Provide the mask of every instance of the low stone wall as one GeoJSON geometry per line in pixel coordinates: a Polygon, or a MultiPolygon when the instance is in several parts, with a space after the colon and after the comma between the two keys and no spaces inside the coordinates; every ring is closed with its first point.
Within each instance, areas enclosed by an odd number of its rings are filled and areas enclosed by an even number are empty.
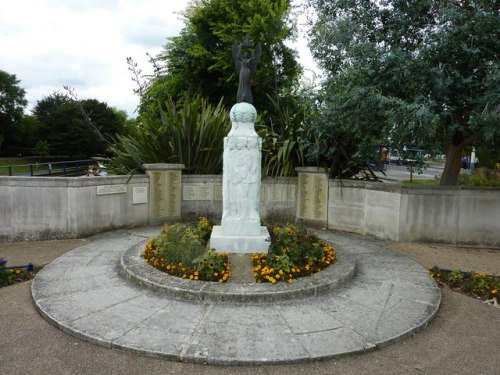
{"type": "MultiPolygon", "coordinates": [[[[169,220],[158,221],[158,210],[166,200],[179,201],[182,219],[189,219],[195,216],[206,215],[220,219],[222,212],[222,176],[182,176],[177,187],[168,180],[156,179],[151,183],[151,176],[140,175],[129,178],[129,176],[107,176],[74,178],[68,177],[0,177],[0,242],[73,238],[77,238],[112,229],[162,223],[169,220]],[[156,197],[160,192],[164,197],[156,197]]],[[[267,216],[294,221],[295,217],[296,179],[264,179],[261,188],[261,217],[267,216]]],[[[160,216],[168,215],[170,204],[163,205],[167,208],[160,211],[160,216]]],[[[176,212],[172,220],[180,220],[176,212]]],[[[167,173],[174,173],[168,169],[167,173]]]]}
{"type": "MultiPolygon", "coordinates": [[[[410,187],[394,184],[331,180],[327,181],[327,191],[315,173],[325,173],[307,169],[305,177],[282,179],[267,178],[262,181],[260,214],[262,218],[293,222],[297,220],[339,230],[359,233],[397,241],[422,242],[436,242],[500,247],[500,188],[410,187]]],[[[174,188],[160,179],[151,182],[150,177],[142,175],[130,178],[125,176],[87,177],[78,178],[60,177],[0,177],[0,242],[71,238],[83,237],[95,233],[121,227],[133,227],[153,224],[155,207],[173,196],[180,205],[181,218],[185,220],[205,214],[220,220],[222,213],[222,176],[202,175],[184,175],[174,188]],[[154,201],[160,193],[160,203],[154,201]]]]}
{"type": "Polygon", "coordinates": [[[413,187],[391,184],[329,180],[328,228],[354,232],[402,242],[438,242],[456,244],[464,244],[500,247],[500,188],[426,187],[413,187]]]}
{"type": "Polygon", "coordinates": [[[143,176],[111,176],[107,177],[84,177],[80,178],[62,177],[0,177],[0,242],[53,239],[76,238],[115,228],[148,225],[147,191],[149,180],[143,176]]]}

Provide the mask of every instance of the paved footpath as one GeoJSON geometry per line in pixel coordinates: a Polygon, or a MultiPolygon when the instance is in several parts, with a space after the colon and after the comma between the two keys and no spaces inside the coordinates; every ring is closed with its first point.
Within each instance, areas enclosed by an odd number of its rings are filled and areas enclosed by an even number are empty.
{"type": "Polygon", "coordinates": [[[158,228],[144,228],[127,231],[119,230],[95,236],[86,244],[61,256],[44,268],[36,277],[32,285],[33,298],[40,313],[56,326],[81,339],[106,347],[179,361],[215,364],[258,364],[303,362],[368,351],[393,343],[426,326],[438,311],[442,294],[424,268],[405,256],[390,251],[383,247],[383,242],[344,233],[320,232],[321,237],[336,245],[340,255],[345,253],[356,258],[356,276],[345,287],[330,293],[297,300],[262,303],[200,302],[176,299],[135,284],[121,276],[119,270],[120,259],[129,248],[157,233],[158,228]]]}

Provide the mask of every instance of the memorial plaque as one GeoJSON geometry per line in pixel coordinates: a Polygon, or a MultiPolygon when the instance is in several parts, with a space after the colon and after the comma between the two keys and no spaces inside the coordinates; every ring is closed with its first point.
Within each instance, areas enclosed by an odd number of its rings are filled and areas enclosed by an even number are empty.
{"type": "Polygon", "coordinates": [[[133,204],[142,204],[147,203],[147,187],[143,186],[145,187],[134,187],[133,190],[133,204]]]}
{"type": "Polygon", "coordinates": [[[182,190],[182,194],[183,200],[190,201],[194,200],[198,200],[197,189],[198,188],[194,185],[183,185],[182,190]]]}
{"type": "Polygon", "coordinates": [[[208,183],[200,183],[196,184],[188,184],[190,185],[184,184],[182,187],[182,194],[183,200],[190,201],[198,200],[205,201],[210,201],[214,199],[214,195],[213,188],[212,184],[208,183]]]}
{"type": "Polygon", "coordinates": [[[328,178],[326,174],[308,173],[299,173],[298,184],[299,193],[297,199],[297,217],[317,221],[327,221],[327,208],[328,186],[328,178]]]}
{"type": "Polygon", "coordinates": [[[285,201],[288,202],[295,202],[296,200],[296,185],[294,184],[289,184],[286,189],[285,192],[285,201]]]}
{"type": "Polygon", "coordinates": [[[283,200],[283,191],[284,185],[280,184],[273,184],[269,186],[270,190],[269,195],[269,202],[282,202],[283,200]]]}
{"type": "Polygon", "coordinates": [[[181,191],[180,192],[181,184],[181,171],[165,171],[166,176],[167,188],[168,193],[167,216],[172,217],[176,217],[181,216],[181,203],[180,199],[181,191]]]}
{"type": "Polygon", "coordinates": [[[214,199],[213,185],[208,183],[202,183],[198,185],[198,200],[203,200],[210,201],[214,199]]]}
{"type": "Polygon", "coordinates": [[[314,184],[315,196],[313,208],[313,214],[312,218],[316,220],[326,220],[327,208],[328,181],[325,175],[314,175],[314,184]]]}
{"type": "Polygon", "coordinates": [[[221,201],[222,201],[223,197],[222,190],[222,184],[216,184],[218,185],[214,185],[214,200],[221,201]]]}
{"type": "Polygon", "coordinates": [[[157,218],[180,217],[181,213],[180,188],[181,176],[181,171],[151,171],[151,207],[152,217],[157,218]]]}
{"type": "Polygon", "coordinates": [[[105,195],[112,194],[125,193],[127,192],[127,188],[125,185],[121,184],[119,185],[104,185],[96,186],[96,191],[97,195],[105,195]]]}

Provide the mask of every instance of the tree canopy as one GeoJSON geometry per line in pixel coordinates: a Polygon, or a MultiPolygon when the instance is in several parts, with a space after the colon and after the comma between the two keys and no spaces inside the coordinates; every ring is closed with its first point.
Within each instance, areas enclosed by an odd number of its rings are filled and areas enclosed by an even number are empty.
{"type": "Polygon", "coordinates": [[[183,14],[185,25],[179,36],[170,38],[157,60],[158,64],[164,63],[164,68],[159,68],[156,76],[152,79],[143,99],[147,101],[165,100],[167,94],[175,100],[182,97],[186,90],[190,96],[200,95],[208,99],[214,106],[223,96],[227,108],[235,103],[238,83],[231,51],[233,42],[249,35],[253,42],[260,42],[262,46],[262,54],[253,82],[255,96],[254,103],[261,113],[273,107],[265,95],[275,96],[289,91],[298,81],[301,69],[296,60],[296,53],[284,44],[285,39],[293,37],[295,29],[289,18],[291,7],[291,0],[253,0],[244,2],[229,0],[197,0],[192,2],[183,14]]]}
{"type": "Polygon", "coordinates": [[[86,99],[78,101],[73,100],[63,93],[56,92],[38,101],[32,113],[40,121],[39,138],[47,140],[49,148],[51,154],[89,157],[104,154],[109,146],[108,140],[113,136],[122,132],[124,127],[123,115],[106,104],[95,99],[86,99]]]}
{"type": "Polygon", "coordinates": [[[452,0],[448,1],[428,0],[383,0],[379,1],[359,0],[307,0],[319,15],[311,33],[311,48],[314,56],[327,74],[324,94],[323,121],[342,134],[347,133],[368,138],[374,143],[381,141],[400,147],[405,144],[414,144],[421,148],[446,150],[447,158],[441,183],[445,185],[456,184],[460,168],[460,157],[467,147],[483,143],[498,144],[500,138],[499,113],[500,94],[499,83],[500,20],[498,16],[499,2],[484,0],[452,0]]]}
{"type": "Polygon", "coordinates": [[[20,82],[14,74],[10,74],[0,69],[0,151],[11,148],[15,145],[16,137],[19,132],[19,125],[21,122],[23,115],[23,111],[27,104],[27,100],[25,98],[26,91],[18,85],[20,82]]]}

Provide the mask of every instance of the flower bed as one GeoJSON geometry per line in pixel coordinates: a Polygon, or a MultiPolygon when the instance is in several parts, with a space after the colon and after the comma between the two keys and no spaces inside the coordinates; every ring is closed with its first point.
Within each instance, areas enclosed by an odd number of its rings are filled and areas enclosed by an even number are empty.
{"type": "Polygon", "coordinates": [[[25,270],[16,268],[12,269],[7,269],[7,260],[0,257],[0,287],[11,285],[15,283],[24,281],[28,280],[32,278],[35,272],[30,272],[25,270]]]}
{"type": "Polygon", "coordinates": [[[213,227],[213,223],[205,217],[201,217],[196,223],[188,224],[182,224],[178,223],[171,225],[165,224],[163,231],[160,235],[149,240],[146,246],[143,254],[147,263],[154,267],[171,275],[186,279],[222,282],[226,282],[231,275],[231,271],[228,262],[228,253],[218,253],[212,250],[206,250],[207,244],[213,227]]]}
{"type": "Polygon", "coordinates": [[[465,272],[457,270],[446,270],[435,266],[429,268],[430,274],[441,287],[445,287],[464,294],[497,304],[500,293],[500,277],[481,273],[465,272]]]}
{"type": "Polygon", "coordinates": [[[258,283],[267,282],[274,283],[281,281],[292,283],[294,279],[304,276],[308,276],[320,271],[334,262],[336,258],[336,254],[334,248],[330,245],[318,239],[319,238],[307,229],[307,228],[289,224],[284,226],[280,225],[271,226],[268,228],[271,235],[271,244],[269,248],[268,254],[261,253],[257,254],[253,254],[254,277],[258,283]]]}
{"type": "MultiPolygon", "coordinates": [[[[214,224],[203,216],[196,223],[165,225],[162,234],[149,240],[143,254],[146,262],[157,269],[172,275],[186,279],[195,280],[226,282],[231,275],[231,269],[228,263],[228,253],[219,253],[214,250],[205,250],[214,224]]],[[[270,241],[269,253],[253,254],[253,265],[254,277],[258,283],[267,282],[274,283],[281,281],[292,283],[294,279],[304,276],[309,276],[327,267],[335,261],[336,253],[332,246],[322,241],[306,228],[293,225],[275,225],[269,227],[270,241]]]]}

